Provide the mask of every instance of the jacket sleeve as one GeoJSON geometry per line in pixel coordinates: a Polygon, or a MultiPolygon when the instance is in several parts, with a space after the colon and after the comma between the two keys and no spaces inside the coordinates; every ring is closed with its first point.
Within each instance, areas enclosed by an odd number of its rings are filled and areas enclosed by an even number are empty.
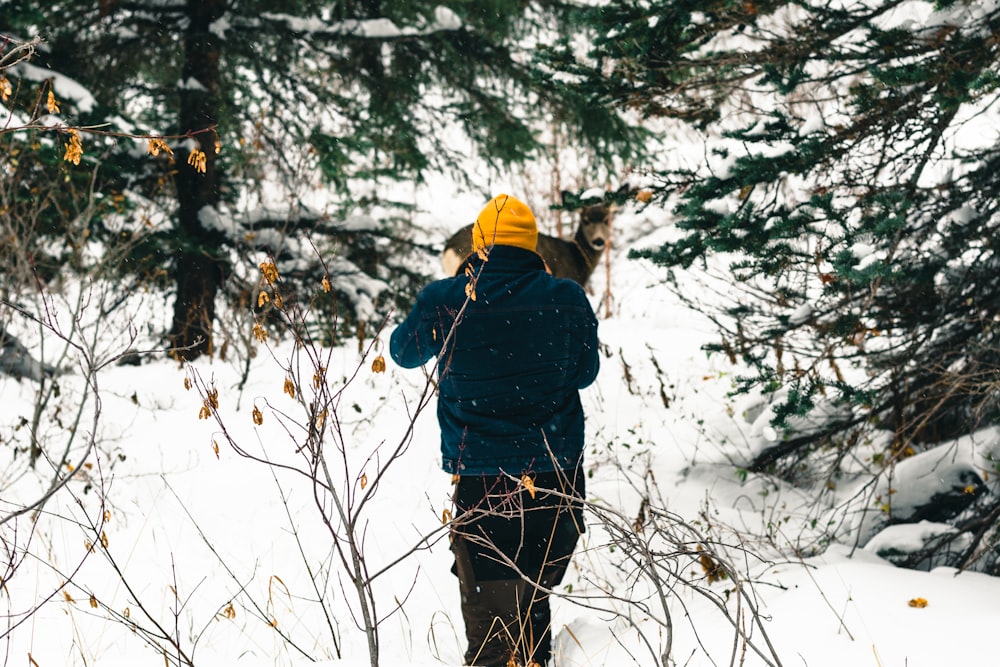
{"type": "Polygon", "coordinates": [[[398,325],[390,336],[390,355],[397,364],[405,368],[414,368],[422,365],[440,352],[441,342],[434,329],[435,321],[433,315],[435,310],[427,305],[425,294],[421,292],[413,308],[403,322],[398,325]]]}
{"type": "Polygon", "coordinates": [[[597,331],[597,320],[588,302],[584,296],[587,314],[581,325],[582,330],[581,343],[581,352],[579,364],[579,378],[577,384],[579,390],[591,385],[597,377],[600,365],[599,350],[599,341],[597,331]]]}

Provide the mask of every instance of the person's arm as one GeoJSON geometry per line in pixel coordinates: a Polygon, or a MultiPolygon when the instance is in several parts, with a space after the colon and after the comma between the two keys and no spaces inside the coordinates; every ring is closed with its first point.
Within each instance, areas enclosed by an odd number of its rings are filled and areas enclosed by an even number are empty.
{"type": "Polygon", "coordinates": [[[587,308],[587,314],[584,321],[581,325],[581,348],[578,379],[578,389],[582,389],[590,385],[597,377],[600,368],[598,329],[597,319],[590,308],[589,302],[584,296],[584,302],[587,308]]]}
{"type": "Polygon", "coordinates": [[[433,357],[440,351],[441,343],[434,330],[435,320],[433,316],[435,310],[427,306],[423,290],[419,295],[413,308],[403,322],[398,325],[391,335],[390,340],[390,355],[397,364],[405,368],[414,368],[422,365],[433,357]]]}
{"type": "Polygon", "coordinates": [[[580,352],[580,378],[576,388],[581,389],[590,385],[597,377],[597,373],[601,368],[601,358],[598,352],[597,327],[597,318],[592,316],[585,329],[580,352]]]}

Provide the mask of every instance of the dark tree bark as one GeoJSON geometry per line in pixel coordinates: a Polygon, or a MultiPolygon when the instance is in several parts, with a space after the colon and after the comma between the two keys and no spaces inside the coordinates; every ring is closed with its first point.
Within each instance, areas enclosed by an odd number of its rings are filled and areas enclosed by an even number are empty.
{"type": "MultiPolygon", "coordinates": [[[[180,131],[192,133],[198,145],[190,150],[201,150],[205,168],[179,168],[175,179],[178,202],[177,213],[180,233],[174,255],[174,274],[176,293],[170,339],[173,354],[181,359],[193,359],[212,350],[212,329],[215,316],[215,299],[225,279],[227,263],[224,253],[224,238],[218,230],[207,229],[203,221],[203,211],[216,210],[220,200],[220,172],[216,155],[216,134],[209,129],[217,126],[220,106],[220,72],[221,40],[210,32],[210,25],[226,12],[225,0],[187,0],[186,11],[189,22],[184,39],[184,61],[179,114],[180,131]]],[[[191,151],[177,157],[187,160],[191,151]]]]}

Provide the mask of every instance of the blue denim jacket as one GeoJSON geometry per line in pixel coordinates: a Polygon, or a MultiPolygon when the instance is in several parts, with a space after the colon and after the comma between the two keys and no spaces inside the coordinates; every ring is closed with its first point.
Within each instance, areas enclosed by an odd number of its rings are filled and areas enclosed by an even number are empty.
{"type": "Polygon", "coordinates": [[[576,467],[581,462],[584,440],[584,417],[578,391],[595,381],[599,368],[597,320],[582,288],[572,280],[554,278],[546,272],[539,255],[513,246],[493,246],[486,261],[471,256],[475,300],[466,300],[471,277],[464,275],[432,282],[421,291],[412,310],[390,337],[390,354],[398,365],[412,369],[437,356],[438,386],[438,414],[444,471],[462,475],[540,472],[576,467]]]}

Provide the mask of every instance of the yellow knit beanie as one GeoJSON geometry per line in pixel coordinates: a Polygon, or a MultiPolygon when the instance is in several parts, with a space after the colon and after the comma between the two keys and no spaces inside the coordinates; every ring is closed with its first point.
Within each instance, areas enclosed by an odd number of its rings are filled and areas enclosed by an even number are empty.
{"type": "Polygon", "coordinates": [[[472,239],[474,252],[495,245],[505,245],[518,247],[532,251],[536,250],[538,234],[535,217],[527,205],[515,198],[506,194],[500,194],[493,198],[480,212],[473,227],[472,239]]]}

